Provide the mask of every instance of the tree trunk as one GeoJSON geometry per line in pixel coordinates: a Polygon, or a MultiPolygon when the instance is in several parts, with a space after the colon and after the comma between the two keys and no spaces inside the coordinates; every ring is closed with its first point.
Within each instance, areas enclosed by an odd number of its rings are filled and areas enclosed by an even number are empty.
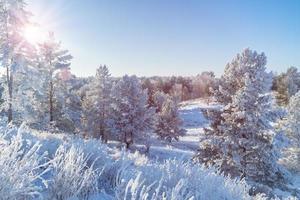
{"type": "Polygon", "coordinates": [[[184,101],[184,84],[182,84],[181,87],[181,101],[184,101]]]}
{"type": "Polygon", "coordinates": [[[130,149],[129,148],[132,143],[132,138],[133,134],[131,133],[125,133],[124,142],[126,145],[126,149],[130,149]]]}
{"type": "Polygon", "coordinates": [[[103,143],[106,143],[105,133],[103,132],[105,132],[104,129],[103,124],[104,123],[100,122],[99,132],[101,140],[103,143]]]}
{"type": "Polygon", "coordinates": [[[126,149],[130,148],[129,147],[129,144],[127,142],[127,133],[125,131],[124,136],[123,142],[126,144],[126,149]]]}
{"type": "Polygon", "coordinates": [[[9,105],[8,112],[8,123],[10,123],[13,119],[12,111],[13,107],[12,109],[13,92],[12,89],[13,91],[13,77],[12,72],[9,71],[9,67],[7,67],[7,83],[9,96],[8,105],[9,103],[8,107],[9,105]]]}
{"type": "Polygon", "coordinates": [[[104,116],[104,107],[102,107],[102,112],[101,110],[100,116],[101,120],[100,118],[100,123],[99,132],[101,140],[103,143],[106,143],[105,132],[104,116]]]}
{"type": "Polygon", "coordinates": [[[49,111],[50,119],[50,123],[54,121],[53,112],[53,82],[51,79],[50,83],[50,87],[49,102],[49,111]]]}

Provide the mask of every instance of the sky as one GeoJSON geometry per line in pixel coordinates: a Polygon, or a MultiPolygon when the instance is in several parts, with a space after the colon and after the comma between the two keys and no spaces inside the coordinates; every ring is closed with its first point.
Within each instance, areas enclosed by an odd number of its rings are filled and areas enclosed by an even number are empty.
{"type": "Polygon", "coordinates": [[[250,48],[259,52],[264,52],[268,58],[268,69],[279,73],[286,70],[290,66],[300,67],[300,0],[294,0],[150,0],[27,0],[28,8],[35,15],[34,19],[48,30],[54,31],[57,39],[62,42],[62,47],[68,49],[74,57],[71,68],[73,73],[78,76],[87,76],[94,75],[97,67],[101,64],[107,64],[113,76],[121,76],[125,74],[143,76],[151,76],[158,75],[162,76],[181,75],[186,76],[195,75],[205,71],[213,71],[218,75],[222,74],[226,64],[232,60],[234,56],[245,48],[250,48]]]}

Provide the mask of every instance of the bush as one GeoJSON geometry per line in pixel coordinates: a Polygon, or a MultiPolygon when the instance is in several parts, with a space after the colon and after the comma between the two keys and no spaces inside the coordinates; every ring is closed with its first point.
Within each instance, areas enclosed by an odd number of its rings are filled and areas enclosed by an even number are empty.
{"type": "MultiPolygon", "coordinates": [[[[53,134],[31,131],[23,126],[18,129],[14,128],[2,129],[5,134],[0,135],[0,199],[51,199],[58,200],[71,199],[75,200],[84,199],[101,199],[148,200],[161,199],[170,200],[201,199],[225,199],[229,200],[248,199],[254,199],[248,195],[248,186],[244,181],[234,180],[219,174],[212,168],[208,169],[190,162],[175,160],[167,160],[162,163],[150,160],[145,156],[138,153],[129,153],[124,150],[120,151],[106,146],[97,140],[85,140],[77,137],[57,134],[53,134]]],[[[262,194],[255,199],[266,199],[262,194]]]]}
{"type": "Polygon", "coordinates": [[[0,156],[0,197],[7,200],[14,199],[12,200],[20,199],[24,200],[28,199],[37,198],[42,196],[41,192],[42,192],[46,185],[46,181],[42,178],[44,174],[48,172],[49,163],[45,159],[46,154],[38,154],[42,144],[38,143],[32,145],[30,141],[23,139],[20,131],[18,134],[12,137],[11,141],[4,139],[6,135],[5,134],[0,136],[0,149],[1,147],[0,156]]]}

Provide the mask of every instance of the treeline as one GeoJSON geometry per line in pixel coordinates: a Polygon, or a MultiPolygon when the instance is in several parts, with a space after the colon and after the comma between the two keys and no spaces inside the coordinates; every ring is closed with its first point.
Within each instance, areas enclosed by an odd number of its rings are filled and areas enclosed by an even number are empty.
{"type": "MultiPolygon", "coordinates": [[[[185,132],[181,127],[181,121],[179,117],[178,107],[179,99],[169,91],[165,93],[162,89],[152,90],[143,87],[142,81],[135,76],[126,75],[121,78],[115,78],[111,77],[107,67],[103,65],[99,67],[95,76],[88,78],[78,78],[71,74],[70,69],[72,57],[70,53],[62,47],[61,43],[56,40],[53,33],[49,33],[46,40],[38,44],[29,43],[24,36],[24,31],[30,23],[30,14],[26,9],[26,3],[19,1],[0,1],[0,57],[1,65],[4,69],[1,78],[1,108],[2,122],[20,124],[24,122],[35,128],[53,132],[62,131],[82,134],[88,137],[100,138],[104,142],[111,140],[118,140],[124,143],[128,147],[135,141],[140,140],[146,143],[152,137],[158,137],[169,142],[176,140],[185,132]],[[149,92],[153,92],[149,101],[149,92]]],[[[177,80],[169,86],[175,92],[174,85],[178,83],[183,83],[184,79],[177,80]]],[[[160,80],[161,84],[165,85],[170,84],[165,80],[160,80]]],[[[183,92],[187,86],[182,86],[183,92]]]]}
{"type": "Polygon", "coordinates": [[[149,78],[141,77],[143,89],[144,88],[148,90],[149,97],[151,102],[153,94],[157,91],[161,91],[174,97],[175,97],[181,101],[184,101],[192,99],[201,98],[207,98],[211,96],[211,92],[210,88],[212,88],[216,82],[216,78],[214,72],[203,72],[196,76],[184,77],[180,76],[164,77],[151,77],[149,78]]]}
{"type": "Polygon", "coordinates": [[[101,65],[97,70],[96,75],[88,78],[78,78],[71,74],[70,70],[71,62],[73,58],[69,51],[63,48],[62,44],[55,38],[54,33],[50,32],[44,41],[38,44],[29,43],[24,36],[24,32],[28,26],[33,24],[30,18],[31,13],[27,11],[25,1],[0,1],[0,61],[3,68],[0,84],[2,122],[20,124],[24,122],[37,129],[47,130],[53,132],[62,131],[80,134],[90,137],[101,138],[104,143],[110,140],[118,140],[125,143],[128,148],[135,140],[141,140],[145,142],[152,137],[158,137],[169,142],[176,140],[185,132],[181,127],[181,122],[178,111],[178,105],[180,101],[201,97],[207,97],[211,94],[209,90],[215,79],[213,72],[206,72],[194,77],[163,77],[141,78],[126,75],[120,78],[111,77],[107,67],[101,65]]]}

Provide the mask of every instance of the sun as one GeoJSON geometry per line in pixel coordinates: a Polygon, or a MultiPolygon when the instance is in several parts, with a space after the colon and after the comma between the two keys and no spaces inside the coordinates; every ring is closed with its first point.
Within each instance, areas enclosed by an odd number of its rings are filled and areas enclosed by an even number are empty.
{"type": "Polygon", "coordinates": [[[32,25],[29,25],[24,28],[24,38],[30,43],[35,45],[44,42],[46,39],[46,31],[44,31],[41,27],[32,25]]]}

